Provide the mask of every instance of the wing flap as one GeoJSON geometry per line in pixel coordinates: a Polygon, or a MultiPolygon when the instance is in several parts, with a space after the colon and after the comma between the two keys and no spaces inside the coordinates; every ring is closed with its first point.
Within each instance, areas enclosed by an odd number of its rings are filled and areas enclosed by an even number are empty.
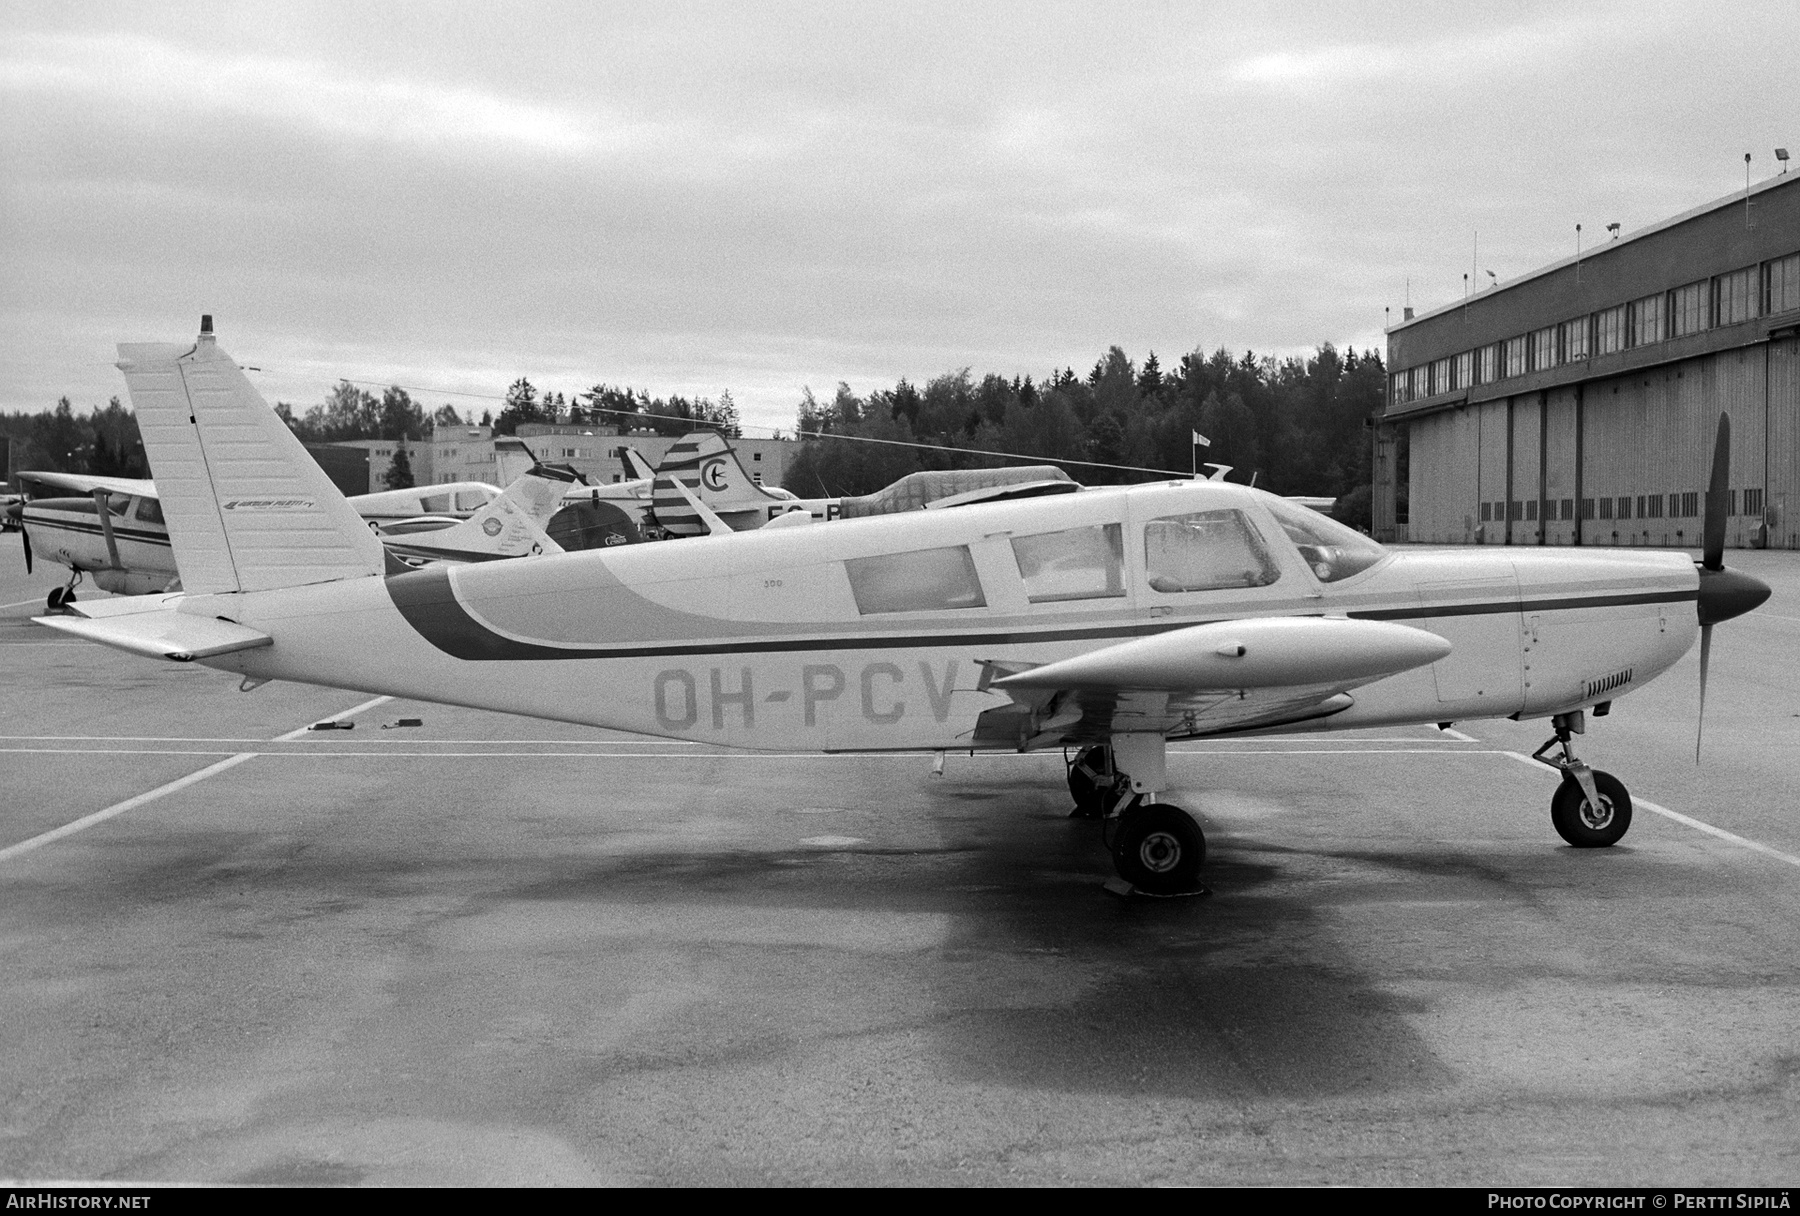
{"type": "Polygon", "coordinates": [[[111,614],[94,618],[66,616],[32,618],[35,622],[87,640],[150,657],[186,662],[271,645],[273,640],[266,634],[230,621],[181,612],[164,606],[148,611],[111,614]]]}

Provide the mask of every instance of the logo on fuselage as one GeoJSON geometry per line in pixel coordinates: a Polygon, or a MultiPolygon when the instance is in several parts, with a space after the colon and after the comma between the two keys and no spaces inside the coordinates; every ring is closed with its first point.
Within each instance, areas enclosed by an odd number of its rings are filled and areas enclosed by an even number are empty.
{"type": "Polygon", "coordinates": [[[484,532],[490,537],[497,536],[502,530],[503,526],[500,520],[493,518],[489,518],[483,522],[482,527],[484,532]]]}

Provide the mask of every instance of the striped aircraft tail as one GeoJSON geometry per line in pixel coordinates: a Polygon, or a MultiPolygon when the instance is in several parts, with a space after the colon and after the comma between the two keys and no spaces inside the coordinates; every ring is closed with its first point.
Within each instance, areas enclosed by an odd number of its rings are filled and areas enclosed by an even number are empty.
{"type": "Polygon", "coordinates": [[[709,533],[708,523],[689,499],[690,494],[734,530],[757,529],[768,519],[768,507],[787,501],[765,491],[744,469],[729,441],[713,430],[692,431],[672,446],[658,465],[652,491],[651,511],[656,524],[674,536],[695,536],[709,533]]]}

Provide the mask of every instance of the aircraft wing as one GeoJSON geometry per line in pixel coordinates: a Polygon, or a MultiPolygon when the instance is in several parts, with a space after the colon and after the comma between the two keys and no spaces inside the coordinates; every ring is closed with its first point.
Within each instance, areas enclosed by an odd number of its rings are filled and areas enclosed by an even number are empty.
{"type": "Polygon", "coordinates": [[[43,487],[48,490],[77,495],[86,495],[101,489],[116,494],[128,496],[135,495],[156,498],[157,492],[154,481],[147,479],[136,479],[47,471],[26,471],[16,474],[21,482],[43,487]]]}
{"type": "Polygon", "coordinates": [[[1450,652],[1450,644],[1438,635],[1393,623],[1316,617],[1278,617],[1216,622],[1180,628],[1121,643],[1041,666],[1001,660],[986,662],[980,686],[1007,693],[1012,703],[983,712],[974,731],[976,744],[1013,743],[1022,749],[1105,739],[1117,731],[1192,736],[1302,721],[1338,712],[1354,703],[1347,694],[1356,687],[1439,660],[1450,652]]]}
{"type": "Polygon", "coordinates": [[[136,654],[185,662],[273,644],[270,636],[235,622],[178,610],[183,597],[174,595],[158,597],[126,597],[77,605],[81,615],[33,617],[35,623],[136,654]]]}

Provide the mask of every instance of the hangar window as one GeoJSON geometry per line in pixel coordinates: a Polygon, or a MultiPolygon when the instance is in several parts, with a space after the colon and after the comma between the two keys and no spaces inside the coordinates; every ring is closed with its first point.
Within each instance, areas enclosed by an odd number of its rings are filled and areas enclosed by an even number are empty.
{"type": "Polygon", "coordinates": [[[1614,507],[1615,501],[1612,497],[1598,499],[1598,517],[1603,520],[1608,520],[1614,518],[1614,507]]]}
{"type": "Polygon", "coordinates": [[[1465,352],[1455,356],[1452,372],[1453,387],[1466,389],[1472,385],[1473,359],[1473,352],[1465,352]]]}
{"type": "Polygon", "coordinates": [[[1507,340],[1503,343],[1504,351],[1504,378],[1512,378],[1523,375],[1526,369],[1526,352],[1527,340],[1525,335],[1507,340]]]}
{"type": "Polygon", "coordinates": [[[1638,514],[1639,518],[1662,518],[1664,504],[1662,494],[1653,494],[1639,497],[1638,514]]]}
{"type": "Polygon", "coordinates": [[[1563,323],[1561,329],[1562,362],[1573,362],[1585,360],[1589,357],[1589,318],[1585,317],[1563,323]]]}
{"type": "Polygon", "coordinates": [[[1764,307],[1765,315],[1792,310],[1800,307],[1800,252],[1768,263],[1766,267],[1766,285],[1764,307]]]}
{"type": "Polygon", "coordinates": [[[1595,314],[1595,354],[1601,355],[1613,353],[1623,349],[1625,336],[1625,306],[1620,305],[1595,314]]]}
{"type": "Polygon", "coordinates": [[[1590,520],[1595,518],[1596,508],[1596,500],[1592,498],[1585,498],[1581,500],[1580,513],[1580,517],[1584,520],[1590,520]]]}
{"type": "Polygon", "coordinates": [[[1680,496],[1681,502],[1681,517],[1693,518],[1699,516],[1698,501],[1698,492],[1682,492],[1680,496]]]}
{"type": "Polygon", "coordinates": [[[1745,488],[1742,496],[1743,514],[1749,516],[1761,516],[1764,509],[1763,505],[1764,491],[1760,488],[1745,488]]]}
{"type": "Polygon", "coordinates": [[[955,546],[845,560],[845,566],[859,612],[865,615],[887,613],[985,607],[985,600],[968,546],[955,546]]]}
{"type": "Polygon", "coordinates": [[[1536,521],[1538,517],[1538,502],[1535,500],[1527,500],[1525,503],[1525,519],[1528,521],[1536,521]]]}
{"type": "MultiPolygon", "coordinates": [[[[1617,507],[1616,518],[1625,520],[1632,519],[1632,499],[1628,496],[1622,496],[1617,499],[1617,507]]],[[[1640,498],[1639,512],[1642,512],[1642,499],[1640,498]]]]}
{"type": "Polygon", "coordinates": [[[1432,366],[1433,392],[1438,393],[1443,393],[1459,387],[1467,387],[1452,380],[1452,362],[1449,357],[1437,360],[1432,366]]]}
{"type": "Polygon", "coordinates": [[[1498,377],[1497,373],[1500,344],[1490,344],[1475,351],[1476,357],[1475,379],[1471,383],[1486,384],[1494,382],[1498,377]]]}
{"type": "Polygon", "coordinates": [[[1660,294],[1645,297],[1630,303],[1628,315],[1628,329],[1629,345],[1635,347],[1651,344],[1661,341],[1663,337],[1663,298],[1660,294]]]}
{"type": "Polygon", "coordinates": [[[1567,521],[1574,519],[1574,504],[1572,499],[1565,498],[1560,500],[1560,520],[1567,521]]]}
{"type": "Polygon", "coordinates": [[[1677,288],[1672,292],[1670,337],[1680,337],[1700,332],[1708,327],[1709,281],[1700,281],[1677,288]]]}
{"type": "Polygon", "coordinates": [[[1015,538],[1011,542],[1016,562],[1030,602],[1037,603],[1124,596],[1122,530],[1117,523],[1076,528],[1051,533],[1015,538]]]}
{"type": "Polygon", "coordinates": [[[1530,365],[1532,371],[1541,371],[1554,367],[1556,360],[1556,326],[1548,326],[1533,332],[1530,336],[1531,342],[1530,365]]]}
{"type": "Polygon", "coordinates": [[[1493,511],[1494,503],[1487,501],[1481,502],[1481,517],[1483,523],[1493,521],[1493,511]]]}
{"type": "Polygon", "coordinates": [[[1751,267],[1717,277],[1714,281],[1714,307],[1715,323],[1722,326],[1749,320],[1756,316],[1758,267],[1751,267]]]}
{"type": "Polygon", "coordinates": [[[1241,510],[1225,509],[1155,519],[1146,524],[1144,537],[1146,576],[1151,589],[1166,593],[1269,585],[1278,579],[1279,571],[1262,540],[1241,510]]]}

